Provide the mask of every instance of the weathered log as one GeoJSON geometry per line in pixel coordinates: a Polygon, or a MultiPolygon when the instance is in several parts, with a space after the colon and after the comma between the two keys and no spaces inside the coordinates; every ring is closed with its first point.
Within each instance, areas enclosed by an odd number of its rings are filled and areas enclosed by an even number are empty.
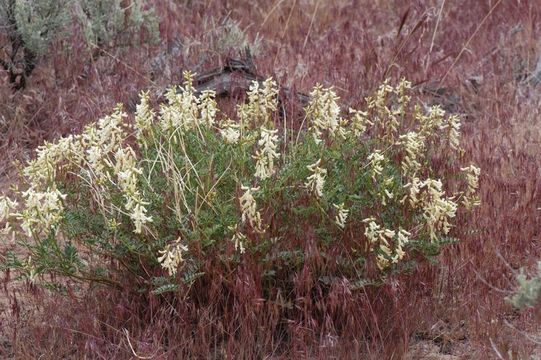
{"type": "MultiPolygon", "coordinates": [[[[259,75],[248,51],[241,59],[228,58],[223,65],[196,76],[193,82],[195,93],[198,97],[203,91],[210,90],[215,91],[217,98],[233,98],[244,95],[248,92],[253,81],[257,81],[262,86],[266,77],[259,75]]],[[[285,109],[289,108],[286,104],[290,105],[293,108],[299,109],[308,105],[310,99],[309,95],[295,91],[289,88],[280,86],[278,98],[279,104],[279,113],[281,117],[285,116],[285,109]]],[[[136,105],[139,101],[138,97],[134,97],[133,100],[128,102],[127,111],[131,112],[135,112],[136,105]]],[[[165,103],[165,91],[162,89],[156,93],[158,103],[165,103]]]]}
{"type": "MultiPolygon", "coordinates": [[[[244,94],[248,91],[253,81],[258,81],[261,86],[266,77],[258,75],[249,54],[245,59],[227,59],[224,65],[197,76],[194,81],[194,87],[199,95],[202,91],[209,90],[214,90],[217,97],[230,97],[234,94],[244,94]]],[[[286,87],[279,87],[279,101],[282,102],[286,99],[290,101],[296,101],[303,107],[307,105],[309,101],[309,96],[303,93],[294,91],[286,87]]]]}

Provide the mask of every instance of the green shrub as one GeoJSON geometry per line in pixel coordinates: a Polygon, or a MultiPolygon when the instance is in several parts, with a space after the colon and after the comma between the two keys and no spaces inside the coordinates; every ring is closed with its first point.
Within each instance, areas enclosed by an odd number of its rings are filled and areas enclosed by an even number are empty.
{"type": "Polygon", "coordinates": [[[16,26],[16,29],[11,29],[19,34],[28,50],[38,55],[44,54],[53,40],[64,31],[70,21],[69,6],[70,0],[50,1],[12,0],[2,0],[1,11],[1,21],[9,30],[9,26],[16,26]],[[10,24],[10,17],[14,18],[15,24],[10,24]]]}
{"type": "Polygon", "coordinates": [[[4,51],[0,57],[0,64],[8,74],[10,82],[16,90],[25,87],[26,79],[33,72],[39,57],[48,51],[55,40],[65,39],[73,30],[73,26],[80,26],[84,35],[85,45],[92,51],[106,47],[112,48],[131,45],[140,40],[154,42],[159,38],[158,24],[153,9],[145,10],[141,0],[132,0],[128,1],[116,0],[43,0],[39,1],[25,0],[0,0],[0,45],[4,51]],[[141,36],[141,29],[146,29],[146,37],[141,36]]]}
{"type": "Polygon", "coordinates": [[[519,309],[523,309],[527,307],[535,307],[539,305],[539,301],[541,292],[541,260],[538,264],[538,270],[537,274],[528,278],[522,269],[520,273],[517,277],[518,287],[514,294],[510,298],[506,299],[515,307],[519,309]]]}
{"type": "Polygon", "coordinates": [[[16,270],[34,282],[59,288],[65,278],[114,286],[140,292],[176,292],[180,296],[192,290],[191,285],[219,273],[230,273],[250,264],[260,270],[262,294],[272,294],[275,288],[293,288],[296,275],[307,268],[322,284],[345,279],[352,289],[383,282],[388,274],[408,271],[419,261],[436,256],[442,246],[453,241],[450,235],[453,219],[460,206],[470,209],[479,203],[475,194],[480,170],[472,165],[451,176],[465,179],[461,190],[449,195],[429,162],[433,152],[447,151],[450,163],[458,160],[460,122],[456,116],[446,116],[438,106],[425,111],[410,102],[408,81],[401,81],[395,88],[385,82],[367,102],[365,111],[350,109],[348,118],[343,116],[333,89],[315,86],[302,125],[282,123],[276,114],[278,105],[276,85],[271,79],[251,86],[246,103],[237,106],[237,119],[232,120],[218,110],[213,91],[205,91],[197,98],[188,72],[182,89],[171,88],[158,112],[151,108],[148,93],[143,93],[132,125],[119,104],[114,113],[86,127],[83,133],[43,145],[21,173],[26,188],[18,192],[20,204],[4,196],[0,201],[0,220],[8,221],[3,231],[18,240],[19,247],[4,260],[4,267],[16,270]]]}
{"type": "Polygon", "coordinates": [[[79,0],[76,2],[77,18],[78,22],[81,23],[86,42],[91,47],[108,47],[128,46],[141,39],[140,34],[141,30],[145,29],[147,33],[147,40],[154,43],[158,41],[159,37],[158,21],[152,9],[148,10],[144,10],[142,0],[133,0],[128,2],[120,0],[79,0]]]}

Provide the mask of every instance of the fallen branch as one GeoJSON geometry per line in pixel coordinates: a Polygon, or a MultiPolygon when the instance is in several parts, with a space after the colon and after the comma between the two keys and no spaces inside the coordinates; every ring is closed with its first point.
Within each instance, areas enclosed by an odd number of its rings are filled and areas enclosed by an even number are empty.
{"type": "MultiPolygon", "coordinates": [[[[256,68],[248,51],[243,59],[227,59],[224,65],[197,76],[194,81],[194,85],[197,94],[207,90],[212,90],[216,92],[216,96],[222,98],[235,96],[246,93],[249,89],[253,81],[258,81],[261,85],[266,78],[257,74],[256,68]]],[[[303,93],[294,91],[286,87],[280,87],[280,103],[286,99],[295,101],[304,107],[309,103],[309,96],[303,93]]]]}

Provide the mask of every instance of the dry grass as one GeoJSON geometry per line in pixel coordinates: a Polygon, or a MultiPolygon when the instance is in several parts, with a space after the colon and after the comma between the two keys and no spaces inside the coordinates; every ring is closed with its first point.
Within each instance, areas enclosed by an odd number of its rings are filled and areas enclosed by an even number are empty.
{"type": "MultiPolygon", "coordinates": [[[[465,113],[464,136],[465,157],[480,165],[483,173],[480,185],[483,205],[473,216],[461,219],[455,233],[463,240],[441,256],[442,266],[419,269],[413,277],[401,278],[375,295],[350,297],[342,288],[332,289],[322,306],[334,306],[334,314],[349,314],[343,320],[344,329],[357,331],[354,337],[334,337],[341,329],[325,327],[325,321],[310,325],[310,318],[281,323],[285,311],[279,305],[258,303],[257,292],[250,285],[258,282],[249,268],[235,279],[217,274],[207,286],[199,309],[177,303],[178,322],[171,320],[173,313],[164,313],[157,299],[105,293],[98,290],[64,299],[33,289],[31,298],[10,317],[15,334],[7,331],[18,358],[59,358],[59,354],[69,358],[132,358],[136,355],[168,358],[177,355],[200,354],[201,358],[235,358],[309,356],[325,358],[332,355],[342,358],[358,356],[400,358],[415,335],[438,339],[431,327],[441,319],[447,330],[440,331],[438,344],[458,344],[467,340],[471,347],[470,358],[525,358],[535,346],[510,325],[528,333],[536,330],[538,322],[532,312],[515,312],[502,300],[514,286],[514,275],[519,267],[531,265],[539,256],[539,212],[541,192],[540,89],[527,82],[541,55],[539,44],[541,9],[535,1],[405,1],[395,0],[310,1],[306,0],[268,2],[195,0],[179,2],[156,2],[161,21],[162,44],[155,48],[126,49],[89,61],[81,50],[66,55],[54,50],[44,58],[24,91],[13,95],[7,86],[0,87],[2,129],[0,149],[5,156],[0,166],[0,173],[7,172],[9,160],[25,158],[40,141],[79,131],[85,123],[110,111],[116,102],[132,103],[140,89],[149,87],[157,91],[180,80],[182,68],[202,72],[240,49],[220,49],[223,19],[234,19],[250,40],[260,39],[256,63],[261,74],[274,76],[280,83],[306,91],[315,82],[334,85],[346,103],[355,106],[386,77],[412,79],[425,102],[440,102],[449,109],[465,113]],[[233,324],[239,325],[236,334],[223,332],[233,324]],[[283,331],[272,335],[262,330],[270,327],[283,331]],[[211,298],[229,299],[229,303],[212,303],[211,298]],[[441,88],[439,98],[426,93],[441,88]],[[222,280],[239,282],[222,288],[222,280]]],[[[6,291],[25,299],[29,294],[6,282],[6,291]]]]}

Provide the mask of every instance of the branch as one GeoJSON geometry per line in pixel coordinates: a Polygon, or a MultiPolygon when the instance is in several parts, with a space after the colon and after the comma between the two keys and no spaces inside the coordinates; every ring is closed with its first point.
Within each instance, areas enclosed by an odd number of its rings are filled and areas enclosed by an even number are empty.
{"type": "MultiPolygon", "coordinates": [[[[206,90],[214,90],[217,97],[229,97],[237,93],[246,93],[253,81],[257,81],[262,85],[265,78],[258,75],[249,53],[247,53],[246,57],[242,59],[227,59],[225,65],[211,70],[196,77],[194,83],[197,95],[206,90]]],[[[298,101],[303,107],[308,104],[310,97],[303,93],[294,91],[286,87],[280,87],[280,91],[285,97],[298,101]]]]}

